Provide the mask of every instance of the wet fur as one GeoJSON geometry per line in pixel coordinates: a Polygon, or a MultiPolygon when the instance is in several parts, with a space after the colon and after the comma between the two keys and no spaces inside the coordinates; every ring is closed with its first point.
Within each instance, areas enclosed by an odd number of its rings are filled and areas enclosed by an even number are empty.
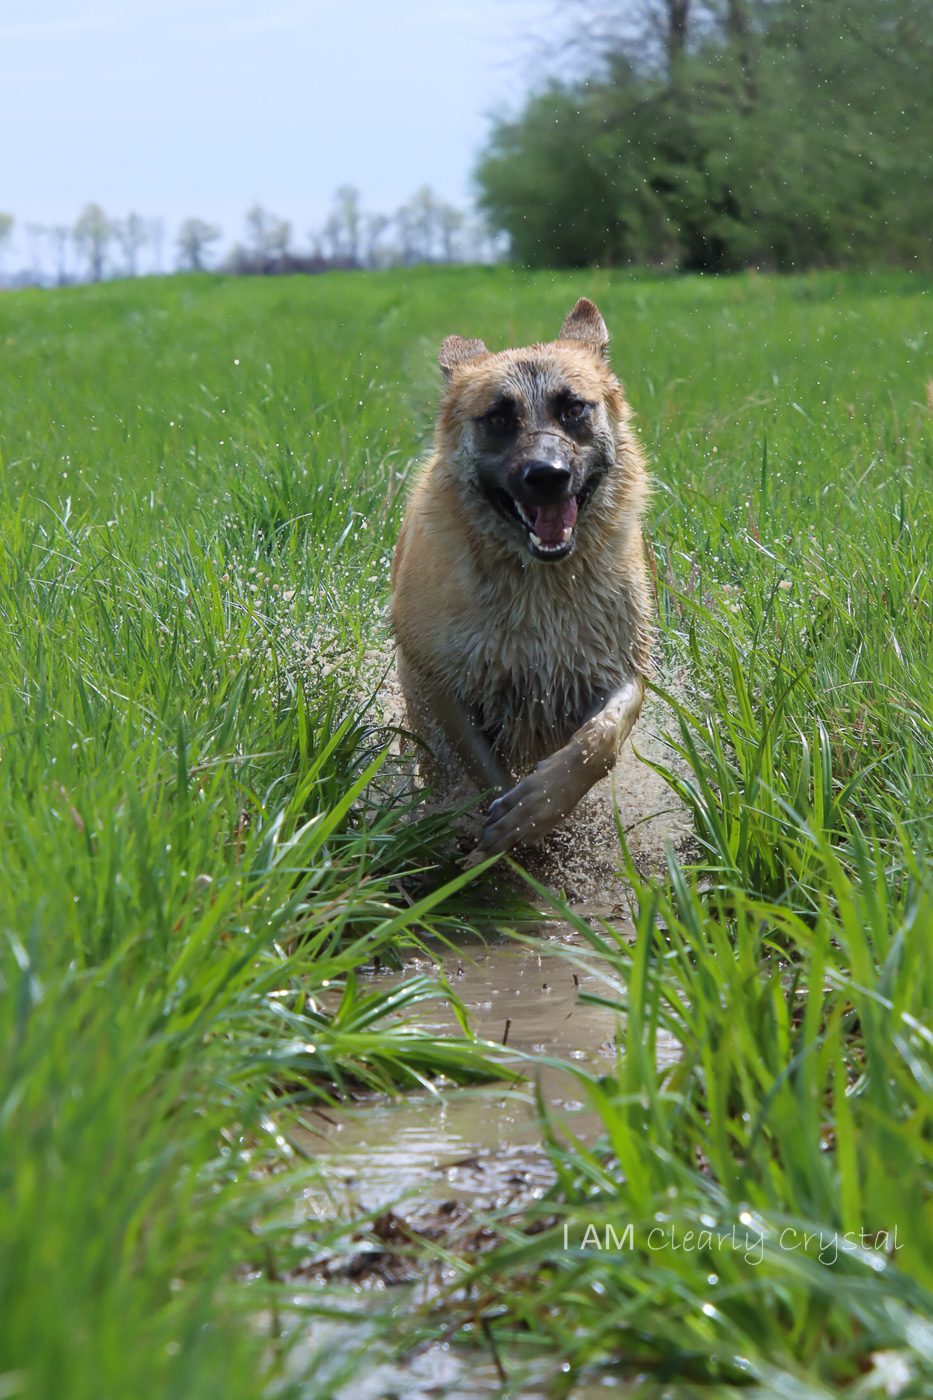
{"type": "Polygon", "coordinates": [[[400,675],[414,728],[430,731],[438,692],[450,695],[470,714],[501,768],[512,776],[527,772],[567,744],[619,688],[634,681],[639,697],[650,650],[650,609],[641,533],[648,479],[622,390],[603,355],[590,345],[569,339],[489,355],[483,346],[452,366],[438,418],[434,450],[414,486],[393,562],[392,617],[399,651],[400,675]],[[492,398],[501,392],[527,393],[532,378],[537,386],[564,385],[598,405],[597,435],[610,466],[578,517],[573,554],[554,563],[531,558],[518,530],[494,511],[475,480],[475,420],[492,398]]]}

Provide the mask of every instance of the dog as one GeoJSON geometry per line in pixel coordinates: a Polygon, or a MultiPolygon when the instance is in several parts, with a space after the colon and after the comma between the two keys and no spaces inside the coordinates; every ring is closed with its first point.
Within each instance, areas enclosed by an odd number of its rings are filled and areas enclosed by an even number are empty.
{"type": "Polygon", "coordinates": [[[585,297],[575,304],[555,341],[492,353],[481,340],[447,337],[438,355],[446,385],[437,420],[434,447],[413,488],[393,558],[390,611],[397,649],[399,677],[412,729],[427,741],[436,734],[479,789],[497,794],[486,815],[475,856],[482,859],[543,838],[565,818],[593,785],[610,771],[642,705],[651,644],[652,616],[641,525],[649,490],[648,476],[622,388],[607,359],[608,331],[597,307],[585,297]]]}

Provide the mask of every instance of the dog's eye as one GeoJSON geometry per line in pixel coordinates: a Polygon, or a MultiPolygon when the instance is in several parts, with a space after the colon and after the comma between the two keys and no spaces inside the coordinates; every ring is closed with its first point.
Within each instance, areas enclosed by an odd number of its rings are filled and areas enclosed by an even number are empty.
{"type": "Polygon", "coordinates": [[[587,412],[588,406],[584,401],[575,400],[568,403],[562,408],[560,416],[564,422],[578,422],[583,419],[587,412]]]}
{"type": "Polygon", "coordinates": [[[486,416],[486,424],[495,431],[503,431],[511,424],[511,418],[509,414],[502,410],[495,410],[486,416]]]}

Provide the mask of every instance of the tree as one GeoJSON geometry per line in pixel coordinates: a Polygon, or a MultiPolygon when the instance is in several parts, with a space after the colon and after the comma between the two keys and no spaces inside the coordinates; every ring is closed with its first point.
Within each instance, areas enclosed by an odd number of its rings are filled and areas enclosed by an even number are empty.
{"type": "Polygon", "coordinates": [[[248,240],[248,251],[265,271],[271,271],[273,263],[285,257],[291,237],[291,224],[287,221],[278,218],[258,204],[251,207],[247,212],[245,218],[248,240]]]}
{"type": "Polygon", "coordinates": [[[342,185],[336,192],[336,204],[335,215],[341,241],[341,256],[354,263],[359,261],[362,218],[359,190],[351,185],[342,185]]]}
{"type": "Polygon", "coordinates": [[[191,217],[184,221],[180,227],[177,238],[179,261],[182,268],[194,272],[204,271],[205,267],[205,259],[208,248],[221,237],[221,229],[197,217],[191,217]]]}
{"type": "Polygon", "coordinates": [[[354,186],[347,184],[338,188],[334,197],[334,205],[318,235],[314,236],[314,242],[321,248],[326,248],[332,260],[339,263],[358,265],[361,261],[364,231],[370,244],[375,243],[383,230],[379,229],[373,239],[372,228],[372,218],[381,216],[365,216],[362,211],[360,193],[354,186]]]}
{"type": "Polygon", "coordinates": [[[341,261],[343,257],[342,249],[343,245],[342,236],[342,231],[339,218],[336,213],[331,213],[325,222],[321,231],[320,240],[322,247],[328,250],[330,258],[334,261],[341,261]]]}
{"type": "Polygon", "coordinates": [[[113,237],[112,225],[101,206],[95,203],[89,203],[79,216],[74,227],[73,236],[78,253],[85,258],[91,279],[96,282],[101,280],[103,276],[107,249],[113,237]]]}
{"type": "Polygon", "coordinates": [[[0,267],[2,267],[2,261],[5,256],[6,250],[10,243],[12,238],[12,233],[15,222],[14,216],[5,212],[0,212],[0,267]]]}
{"type": "Polygon", "coordinates": [[[672,81],[677,67],[691,44],[709,25],[709,6],[719,0],[607,0],[577,0],[571,4],[574,20],[570,43],[580,54],[584,64],[592,74],[598,73],[619,54],[636,59],[642,71],[665,75],[672,81]]]}
{"type": "Polygon", "coordinates": [[[68,225],[55,225],[50,228],[49,233],[55,255],[56,277],[57,284],[62,287],[67,281],[67,249],[72,236],[72,231],[68,225]]]}
{"type": "Polygon", "coordinates": [[[390,217],[382,213],[375,213],[365,216],[364,223],[365,252],[364,259],[366,266],[372,268],[379,266],[381,253],[380,247],[381,241],[391,225],[390,217]]]}
{"type": "Polygon", "coordinates": [[[115,221],[113,226],[114,234],[122,252],[126,271],[130,277],[138,276],[138,263],[139,253],[149,239],[149,229],[147,221],[137,213],[131,212],[124,219],[115,221]]]}
{"type": "Polygon", "coordinates": [[[639,152],[640,138],[633,130],[607,132],[607,91],[622,111],[633,105],[638,89],[631,74],[620,61],[615,82],[592,91],[582,84],[565,87],[555,83],[533,97],[517,120],[498,123],[477,171],[481,208],[492,226],[509,233],[514,254],[529,266],[579,266],[601,262],[637,262],[650,256],[650,248],[663,243],[663,227],[654,227],[651,195],[644,187],[645,174],[639,152]]]}
{"type": "Polygon", "coordinates": [[[274,261],[283,261],[288,255],[292,234],[292,226],[290,221],[282,219],[273,219],[267,234],[268,256],[274,261]]]}
{"type": "Polygon", "coordinates": [[[46,227],[36,222],[30,222],[25,225],[25,231],[29,245],[30,271],[34,281],[41,282],[42,278],[42,246],[48,233],[46,227]]]}
{"type": "Polygon", "coordinates": [[[160,274],[164,273],[164,258],[165,224],[164,220],[160,218],[155,218],[147,221],[146,228],[146,237],[152,249],[152,260],[156,272],[160,274]]]}
{"type": "Polygon", "coordinates": [[[440,203],[431,186],[425,185],[418,189],[408,202],[397,211],[395,218],[400,237],[403,263],[408,264],[431,261],[435,255],[439,228],[440,203]]]}
{"type": "Polygon", "coordinates": [[[665,45],[669,73],[673,75],[686,49],[690,8],[690,0],[665,0],[664,7],[665,23],[665,45]]]}
{"type": "Polygon", "coordinates": [[[464,227],[465,220],[464,213],[448,203],[441,203],[437,210],[437,225],[442,260],[448,263],[455,262],[457,255],[456,239],[464,227]]]}
{"type": "Polygon", "coordinates": [[[749,265],[783,268],[833,264],[930,261],[927,132],[930,123],[933,65],[931,0],[826,0],[808,6],[795,0],[691,0],[678,8],[671,0],[647,0],[633,25],[631,7],[615,3],[602,11],[599,50],[590,52],[591,71],[585,80],[555,82],[532,96],[516,119],[498,122],[478,168],[480,203],[493,225],[509,234],[515,254],[529,264],[672,263],[688,270],[724,271],[749,265]]]}

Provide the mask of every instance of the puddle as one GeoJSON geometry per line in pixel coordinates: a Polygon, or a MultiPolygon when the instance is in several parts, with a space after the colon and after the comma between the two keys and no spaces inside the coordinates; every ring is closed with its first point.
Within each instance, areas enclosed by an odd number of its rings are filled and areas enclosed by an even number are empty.
{"type": "MultiPolygon", "coordinates": [[[[333,1392],[333,1400],[406,1400],[553,1400],[558,1364],[552,1358],[535,1360],[513,1356],[507,1349],[500,1352],[497,1363],[489,1355],[488,1350],[473,1350],[447,1343],[435,1343],[415,1350],[401,1362],[380,1362],[365,1369],[333,1392]]],[[[603,1378],[582,1382],[560,1392],[568,1400],[612,1400],[644,1392],[639,1382],[608,1375],[603,1378]]]]}
{"type": "MultiPolygon", "coordinates": [[[[486,1209],[512,1205],[543,1195],[554,1176],[542,1144],[535,1099],[537,1084],[555,1124],[587,1142],[598,1136],[601,1122],[585,1101],[585,1090],[571,1070],[540,1061],[538,1057],[559,1059],[598,1073],[612,1068],[617,1034],[625,1034],[620,1016],[608,1009],[580,1003],[580,992],[609,993],[604,979],[582,970],[557,951],[560,946],[582,946],[572,927],[555,922],[529,944],[503,937],[489,942],[472,941],[438,952],[437,965],[424,958],[412,959],[401,974],[375,974],[383,985],[440,967],[468,1011],[478,1037],[506,1047],[506,1062],[525,1076],[518,1084],[497,1083],[475,1087],[451,1087],[392,1098],[376,1096],[342,1110],[327,1110],[327,1120],[310,1113],[296,1134],[300,1147],[314,1157],[320,1170],[320,1188],[307,1203],[324,1219],[382,1210],[415,1193],[421,1201],[455,1200],[486,1209]]],[[[416,1021],[425,1032],[460,1035],[459,1026],[449,1003],[440,1000],[420,1006],[416,1021]]],[[[678,1047],[673,1040],[659,1051],[665,1061],[677,1059],[678,1047]]]]}
{"type": "MultiPolygon", "coordinates": [[[[436,1400],[553,1400],[560,1364],[552,1357],[537,1357],[500,1344],[494,1359],[486,1342],[473,1347],[440,1341],[416,1345],[394,1361],[384,1355],[378,1326],[368,1331],[362,1322],[362,1335],[353,1339],[347,1325],[325,1321],[309,1343],[321,1394],[328,1394],[332,1400],[436,1400]],[[354,1374],[354,1356],[363,1362],[354,1374]]],[[[638,1378],[606,1374],[568,1385],[565,1380],[559,1392],[567,1400],[607,1400],[644,1393],[638,1378]]]]}
{"type": "MultiPolygon", "coordinates": [[[[437,1340],[393,1356],[392,1329],[361,1338],[388,1302],[391,1316],[400,1320],[456,1282],[456,1270],[432,1251],[432,1241],[446,1254],[476,1256],[495,1236],[483,1219],[488,1210],[516,1210],[545,1193],[555,1178],[542,1139],[535,1094],[536,1084],[558,1129],[591,1143],[602,1130],[572,1066],[597,1073],[611,1069],[625,1022],[611,1009],[580,1003],[583,991],[612,996],[612,987],[595,971],[578,966],[558,949],[579,949],[592,969],[599,963],[571,926],[554,921],[526,943],[503,937],[438,949],[436,961],[412,957],[401,973],[372,973],[383,987],[420,973],[442,972],[468,1011],[471,1024],[480,1038],[505,1047],[503,1060],[526,1077],[519,1083],[447,1088],[392,1098],[376,1096],[321,1116],[309,1113],[297,1133],[301,1148],[316,1159],[319,1181],[303,1193],[302,1207],[315,1219],[353,1222],[364,1212],[376,1216],[369,1227],[354,1231],[343,1252],[313,1261],[295,1282],[296,1294],[331,1281],[355,1294],[355,1321],[318,1318],[307,1328],[307,1341],[326,1376],[328,1357],[336,1364],[364,1352],[363,1368],[347,1381],[334,1380],[333,1400],[492,1400],[549,1400],[555,1381],[553,1358],[504,1353],[494,1358],[479,1336],[475,1347],[437,1340]]],[[[461,1030],[448,1001],[421,1003],[414,1018],[425,1032],[457,1036],[461,1030]]],[[[570,1388],[568,1400],[601,1400],[601,1396],[635,1394],[638,1385],[607,1376],[570,1388]]],[[[670,1038],[659,1045],[659,1061],[672,1064],[680,1049],[670,1038]]]]}
{"type": "MultiPolygon", "coordinates": [[[[481,1336],[473,1347],[440,1340],[397,1351],[408,1335],[406,1319],[457,1281],[451,1257],[474,1256],[485,1247],[486,1211],[516,1211],[545,1194],[555,1177],[541,1139],[536,1086],[558,1131],[592,1144],[603,1128],[574,1069],[610,1073],[625,1021],[610,1009],[580,1003],[581,992],[613,996],[607,981],[557,952],[561,946],[578,949],[592,969],[599,962],[570,925],[554,921],[542,926],[528,944],[501,936],[438,949],[436,959],[410,958],[402,974],[375,973],[381,987],[439,968],[457,994],[478,1037],[506,1048],[505,1059],[524,1081],[379,1097],[304,1118],[304,1126],[291,1130],[318,1168],[317,1184],[305,1191],[298,1210],[313,1220],[347,1222],[345,1249],[331,1257],[317,1255],[295,1280],[296,1294],[332,1283],[352,1295],[357,1320],[316,1317],[303,1325],[326,1391],[337,1400],[492,1400],[546,1400],[555,1393],[555,1359],[505,1352],[495,1358],[481,1336]],[[347,1361],[363,1345],[366,1361],[352,1379],[328,1385],[328,1365],[347,1361]],[[387,1314],[400,1324],[393,1344],[393,1328],[379,1335],[387,1314]],[[366,1229],[354,1225],[366,1213],[372,1221],[366,1229]]],[[[653,695],[613,774],[595,786],[548,842],[521,855],[526,868],[544,885],[562,893],[581,915],[609,918],[624,936],[628,891],[620,875],[619,821],[634,860],[643,873],[664,870],[667,846],[683,851],[692,830],[688,814],[655,769],[676,760],[665,731],[677,732],[676,717],[653,695]]],[[[387,725],[407,727],[390,649],[377,657],[381,703],[387,725]]],[[[641,1394],[641,1383],[604,1375],[559,1391],[572,1400],[641,1394]]],[[[460,1027],[449,1005],[440,999],[417,1006],[412,1020],[427,1033],[460,1036],[460,1027]]],[[[658,1063],[673,1064],[681,1053],[674,1039],[658,1037],[658,1063]]],[[[439,810],[460,805],[468,793],[456,790],[440,797],[439,810]]],[[[470,849],[469,821],[459,843],[454,839],[448,856],[470,849]]],[[[664,681],[677,694],[685,681],[680,672],[664,681]]],[[[400,766],[405,791],[411,779],[410,755],[400,766]]]]}

